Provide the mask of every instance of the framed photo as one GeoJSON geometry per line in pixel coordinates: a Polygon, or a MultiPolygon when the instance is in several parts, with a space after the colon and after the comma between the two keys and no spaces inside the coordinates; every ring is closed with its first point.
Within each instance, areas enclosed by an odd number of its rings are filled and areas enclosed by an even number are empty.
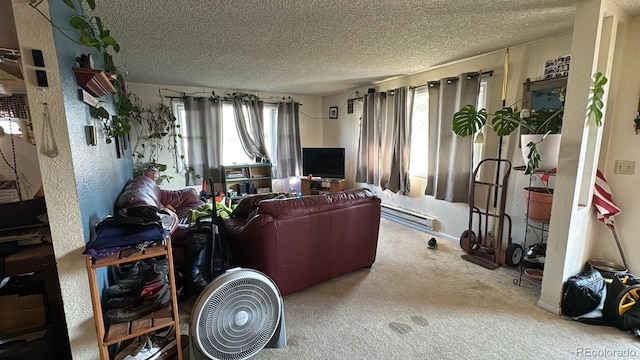
{"type": "Polygon", "coordinates": [[[570,55],[566,55],[553,59],[549,59],[545,61],[544,66],[544,79],[546,80],[559,78],[563,78],[568,76],[570,61],[570,55]]]}
{"type": "Polygon", "coordinates": [[[336,106],[331,106],[329,109],[329,118],[332,119],[338,119],[338,107],[336,106]]]}

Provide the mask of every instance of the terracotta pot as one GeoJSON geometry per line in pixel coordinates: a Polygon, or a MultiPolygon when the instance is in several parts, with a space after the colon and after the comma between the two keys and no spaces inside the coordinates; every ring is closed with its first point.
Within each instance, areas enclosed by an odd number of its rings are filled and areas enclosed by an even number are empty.
{"type": "Polygon", "coordinates": [[[548,222],[550,218],[553,196],[553,189],[549,189],[542,187],[524,187],[524,194],[525,200],[528,205],[528,209],[526,214],[529,219],[540,221],[548,222]]]}

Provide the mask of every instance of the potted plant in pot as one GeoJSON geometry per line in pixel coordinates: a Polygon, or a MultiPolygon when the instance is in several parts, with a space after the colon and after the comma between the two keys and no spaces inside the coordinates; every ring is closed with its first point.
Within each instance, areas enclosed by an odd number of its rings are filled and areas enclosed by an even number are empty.
{"type": "MultiPolygon", "coordinates": [[[[529,134],[541,135],[538,140],[523,143],[527,150],[525,174],[533,174],[539,167],[542,155],[538,149],[540,144],[552,133],[558,133],[561,127],[563,107],[552,112],[544,111],[533,112],[528,109],[519,110],[517,106],[524,100],[520,100],[511,106],[503,108],[490,115],[486,109],[477,110],[474,105],[466,105],[453,115],[452,130],[458,135],[464,137],[474,135],[486,125],[492,128],[498,137],[507,136],[520,127],[526,129],[529,134]]],[[[594,74],[591,90],[590,101],[587,111],[587,117],[593,114],[596,126],[601,126],[603,114],[602,112],[604,89],[607,79],[601,72],[594,74]]]]}

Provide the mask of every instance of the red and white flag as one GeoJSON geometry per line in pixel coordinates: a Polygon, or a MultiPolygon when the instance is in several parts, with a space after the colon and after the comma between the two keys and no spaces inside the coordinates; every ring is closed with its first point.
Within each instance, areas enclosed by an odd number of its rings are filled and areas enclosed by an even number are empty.
{"type": "Polygon", "coordinates": [[[614,216],[621,212],[621,209],[613,202],[612,197],[611,190],[602,172],[598,168],[594,185],[595,189],[593,196],[593,204],[597,211],[597,218],[608,226],[613,227],[615,223],[614,216]]]}

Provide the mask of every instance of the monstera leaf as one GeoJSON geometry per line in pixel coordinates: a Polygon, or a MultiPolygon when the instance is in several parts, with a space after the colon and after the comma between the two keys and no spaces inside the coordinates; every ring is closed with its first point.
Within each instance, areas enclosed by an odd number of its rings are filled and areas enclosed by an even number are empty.
{"type": "Polygon", "coordinates": [[[485,109],[477,111],[475,106],[471,105],[466,105],[453,115],[453,130],[457,135],[465,137],[474,134],[487,123],[487,113],[485,109]]]}

